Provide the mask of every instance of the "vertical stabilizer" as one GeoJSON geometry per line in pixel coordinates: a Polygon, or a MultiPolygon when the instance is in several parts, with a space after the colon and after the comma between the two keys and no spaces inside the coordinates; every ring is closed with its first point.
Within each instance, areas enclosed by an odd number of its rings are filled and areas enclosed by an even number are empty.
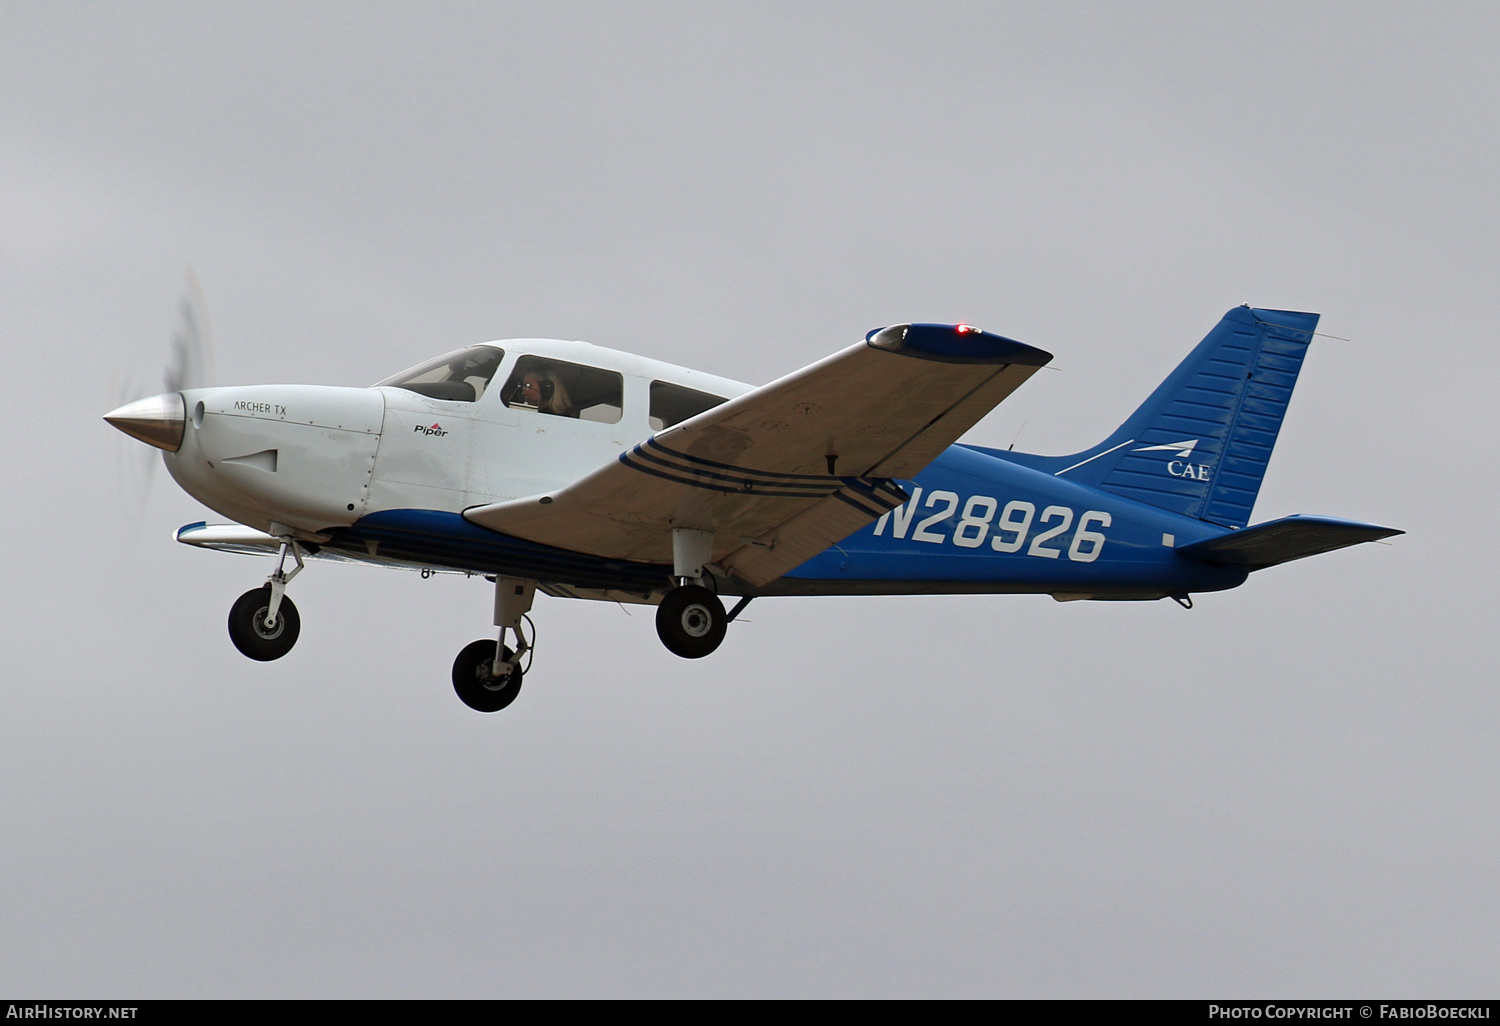
{"type": "Polygon", "coordinates": [[[1016,453],[1003,454],[1019,463],[1154,506],[1232,528],[1247,525],[1318,318],[1317,314],[1244,307],[1232,309],[1120,428],[1096,446],[1070,456],[1042,457],[1016,453]]]}

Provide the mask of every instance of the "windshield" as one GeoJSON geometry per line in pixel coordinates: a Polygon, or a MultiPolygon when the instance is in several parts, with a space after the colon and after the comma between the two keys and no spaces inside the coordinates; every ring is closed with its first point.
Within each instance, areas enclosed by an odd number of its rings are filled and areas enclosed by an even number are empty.
{"type": "Polygon", "coordinates": [[[481,396],[497,369],[503,357],[503,351],[495,347],[482,345],[470,347],[441,356],[378,382],[372,387],[396,387],[406,389],[431,398],[451,401],[474,402],[481,396]]]}

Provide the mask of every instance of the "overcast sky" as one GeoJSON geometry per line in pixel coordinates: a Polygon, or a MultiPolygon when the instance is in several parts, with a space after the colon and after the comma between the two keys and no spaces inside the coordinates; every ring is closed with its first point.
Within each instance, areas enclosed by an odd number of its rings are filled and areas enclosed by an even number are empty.
{"type": "Polygon", "coordinates": [[[0,377],[10,414],[0,707],[0,992],[16,996],[1493,996],[1500,955],[1500,709],[1495,664],[1497,103],[1500,12],[1493,4],[228,4],[52,3],[0,5],[0,377]],[[1227,309],[1243,302],[1325,315],[1307,363],[1254,519],[1317,512],[1402,527],[1407,536],[1268,570],[1185,611],[1170,603],[1056,603],[1045,597],[767,599],[754,605],[712,658],[683,662],[661,648],[647,610],[539,598],[537,661],[515,706],[489,717],[462,707],[448,683],[453,655],[493,631],[485,583],[315,562],[294,584],[303,637],[283,661],[252,664],[230,646],[224,620],[234,597],[265,580],[267,562],[177,546],[170,531],[210,515],[157,471],[148,491],[129,484],[141,448],[98,419],[118,402],[156,392],[186,267],[200,276],[213,318],[220,381],[366,384],[452,347],[518,335],[578,338],[760,384],[896,321],[968,321],[1057,354],[970,438],[1057,454],[1103,439],[1227,309]]]}

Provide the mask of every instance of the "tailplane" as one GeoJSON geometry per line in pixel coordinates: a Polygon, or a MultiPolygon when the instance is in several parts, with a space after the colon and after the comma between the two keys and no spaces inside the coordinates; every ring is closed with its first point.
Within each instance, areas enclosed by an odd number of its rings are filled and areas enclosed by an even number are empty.
{"type": "Polygon", "coordinates": [[[1098,445],[1070,456],[1048,457],[1010,452],[1001,455],[1023,465],[1161,508],[1231,528],[1247,525],[1309,344],[1319,319],[1318,314],[1242,307],[1231,310],[1119,429],[1098,445]]]}
{"type": "Polygon", "coordinates": [[[1252,571],[1366,542],[1375,541],[1405,533],[1397,529],[1319,516],[1295,515],[1218,536],[1178,548],[1180,555],[1219,565],[1238,566],[1252,571]]]}

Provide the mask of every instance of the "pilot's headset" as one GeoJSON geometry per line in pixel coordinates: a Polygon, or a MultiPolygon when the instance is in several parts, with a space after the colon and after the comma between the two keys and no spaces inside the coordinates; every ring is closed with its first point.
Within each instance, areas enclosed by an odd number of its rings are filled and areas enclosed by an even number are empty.
{"type": "MultiPolygon", "coordinates": [[[[530,374],[538,379],[539,405],[544,405],[550,402],[555,394],[556,384],[551,378],[541,373],[530,374]]],[[[524,395],[525,391],[525,374],[516,384],[512,396],[512,402],[525,403],[524,395]]]]}

